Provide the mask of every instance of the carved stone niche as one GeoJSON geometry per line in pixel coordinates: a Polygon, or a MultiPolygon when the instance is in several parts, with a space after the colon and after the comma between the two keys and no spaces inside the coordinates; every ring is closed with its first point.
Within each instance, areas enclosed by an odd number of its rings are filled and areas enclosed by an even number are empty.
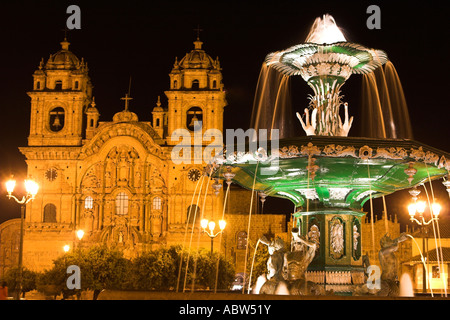
{"type": "Polygon", "coordinates": [[[136,162],[139,158],[139,156],[135,149],[131,147],[123,145],[121,145],[111,149],[106,159],[106,180],[107,178],[106,186],[109,187],[114,183],[118,186],[133,186],[132,181],[133,183],[135,173],[134,168],[136,162]]]}
{"type": "Polygon", "coordinates": [[[340,259],[345,253],[345,229],[344,222],[338,217],[333,217],[330,222],[329,237],[330,241],[329,245],[330,251],[330,255],[335,259],[340,259]]]}
{"type": "Polygon", "coordinates": [[[163,213],[158,211],[151,214],[150,219],[151,228],[150,232],[153,238],[159,238],[162,234],[162,221],[163,219],[162,214],[163,213]]]}

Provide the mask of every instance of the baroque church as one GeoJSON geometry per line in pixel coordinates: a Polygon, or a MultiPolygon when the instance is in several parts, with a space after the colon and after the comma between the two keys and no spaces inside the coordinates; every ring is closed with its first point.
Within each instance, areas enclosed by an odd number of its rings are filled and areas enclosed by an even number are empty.
{"type": "MultiPolygon", "coordinates": [[[[129,102],[132,98],[127,95],[122,98],[123,110],[115,114],[111,121],[101,121],[101,109],[96,106],[87,63],[69,50],[70,43],[65,39],[61,43],[61,48],[46,61],[42,60],[33,75],[33,87],[28,94],[31,99],[31,113],[28,146],[18,148],[26,158],[28,173],[40,186],[37,196],[26,208],[24,248],[24,266],[30,269],[39,270],[51,267],[52,261],[63,254],[63,246],[67,244],[88,246],[97,242],[124,249],[125,256],[132,257],[140,252],[164,245],[182,244],[185,236],[186,223],[193,219],[190,212],[204,212],[204,218],[220,220],[223,209],[223,190],[214,193],[211,182],[205,197],[200,203],[191,201],[206,164],[201,161],[201,154],[193,152],[191,160],[176,164],[171,158],[172,149],[180,140],[172,140],[177,129],[183,129],[194,137],[194,131],[203,133],[210,129],[223,130],[223,112],[227,104],[219,59],[211,58],[202,48],[203,43],[197,38],[192,49],[179,62],[177,58],[169,75],[170,82],[165,93],[168,100],[167,107],[162,106],[159,97],[152,111],[152,122],[139,121],[138,115],[131,110],[129,102]],[[75,231],[80,229],[86,232],[80,243],[76,238],[75,231]]],[[[210,241],[209,237],[201,236],[202,245],[208,248],[210,241]]]]}

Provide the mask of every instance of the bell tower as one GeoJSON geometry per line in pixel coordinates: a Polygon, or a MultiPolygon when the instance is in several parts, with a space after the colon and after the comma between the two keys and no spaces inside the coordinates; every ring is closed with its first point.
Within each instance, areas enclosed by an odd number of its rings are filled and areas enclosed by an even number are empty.
{"type": "Polygon", "coordinates": [[[178,129],[186,129],[192,134],[196,131],[201,129],[203,135],[207,129],[215,129],[223,131],[223,112],[226,105],[224,86],[222,82],[222,76],[219,58],[213,59],[202,49],[203,42],[197,36],[193,50],[185,55],[182,60],[175,59],[175,63],[169,75],[170,79],[170,89],[165,92],[168,99],[168,131],[167,140],[169,145],[175,145],[178,141],[171,141],[172,133],[178,129]]]}
{"type": "Polygon", "coordinates": [[[87,64],[83,59],[79,60],[69,49],[70,44],[66,38],[61,43],[61,50],[50,56],[45,64],[42,58],[38,69],[33,73],[33,90],[27,93],[31,99],[30,133],[28,139],[28,146],[81,146],[83,137],[83,114],[91,101],[92,91],[92,85],[89,77],[87,64]]]}

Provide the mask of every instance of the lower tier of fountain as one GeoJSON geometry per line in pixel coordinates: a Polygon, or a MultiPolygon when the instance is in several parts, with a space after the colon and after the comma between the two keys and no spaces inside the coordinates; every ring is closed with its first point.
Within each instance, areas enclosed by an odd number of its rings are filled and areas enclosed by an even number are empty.
{"type": "Polygon", "coordinates": [[[355,287],[365,284],[365,260],[362,255],[361,230],[361,226],[365,213],[360,211],[332,209],[327,210],[304,212],[298,212],[294,214],[294,224],[298,228],[301,235],[316,243],[316,250],[315,255],[312,261],[309,265],[306,275],[306,280],[322,285],[326,291],[332,291],[338,293],[353,292],[355,287]]]}
{"type": "Polygon", "coordinates": [[[361,221],[365,214],[361,209],[367,200],[386,195],[446,176],[450,169],[450,154],[412,140],[398,139],[381,139],[342,137],[308,136],[282,140],[259,142],[259,146],[269,146],[268,150],[260,147],[252,151],[250,143],[235,150],[225,150],[223,155],[216,157],[214,177],[229,180],[249,190],[258,191],[261,197],[272,196],[291,200],[295,207],[294,222],[300,231],[300,235],[316,243],[317,249],[314,258],[307,268],[306,279],[319,284],[323,284],[325,289],[337,292],[349,292],[365,282],[365,272],[366,262],[361,252],[361,221]]]}

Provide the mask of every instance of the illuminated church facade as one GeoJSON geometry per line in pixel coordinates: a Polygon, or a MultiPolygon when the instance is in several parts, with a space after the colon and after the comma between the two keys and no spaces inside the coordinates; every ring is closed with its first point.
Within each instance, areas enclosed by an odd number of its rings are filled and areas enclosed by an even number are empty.
{"type": "MultiPolygon", "coordinates": [[[[25,155],[29,174],[41,186],[36,199],[27,205],[26,226],[24,244],[24,263],[26,267],[37,270],[50,267],[52,261],[63,253],[63,245],[78,245],[74,230],[82,229],[85,233],[81,245],[100,243],[122,248],[127,256],[131,257],[144,250],[150,250],[161,245],[182,244],[187,222],[197,211],[197,221],[203,211],[206,218],[220,219],[223,209],[223,190],[214,195],[211,182],[205,198],[200,203],[191,201],[205,166],[201,154],[193,152],[190,160],[178,164],[172,161],[172,150],[179,142],[175,131],[181,129],[193,136],[198,129],[203,133],[212,128],[223,131],[223,108],[227,105],[219,60],[211,58],[202,48],[202,42],[197,38],[192,49],[180,61],[176,60],[169,75],[170,79],[169,87],[165,94],[168,100],[167,108],[162,106],[159,97],[151,112],[153,121],[143,122],[130,108],[130,98],[127,94],[123,99],[123,110],[115,114],[112,121],[100,121],[101,107],[96,106],[87,63],[70,52],[68,40],[61,41],[61,49],[50,57],[47,62],[42,61],[33,75],[33,88],[28,94],[31,99],[30,131],[28,138],[28,146],[20,148],[20,152],[25,155]]],[[[205,236],[201,241],[209,245],[209,238],[205,236]]]]}

